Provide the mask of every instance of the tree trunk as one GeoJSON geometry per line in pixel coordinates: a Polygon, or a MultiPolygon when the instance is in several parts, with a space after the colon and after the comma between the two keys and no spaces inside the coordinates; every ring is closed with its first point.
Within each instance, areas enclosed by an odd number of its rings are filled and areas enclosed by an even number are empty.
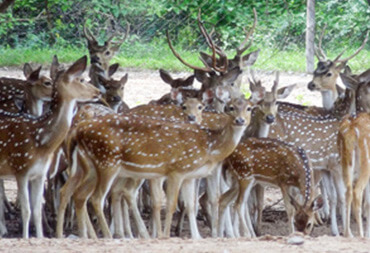
{"type": "Polygon", "coordinates": [[[309,73],[313,73],[314,69],[314,49],[315,29],[315,0],[307,0],[307,11],[306,32],[306,71],[309,73]]]}
{"type": "Polygon", "coordinates": [[[0,13],[4,13],[10,5],[14,3],[15,0],[4,0],[4,2],[3,0],[1,4],[0,2],[0,13]]]}

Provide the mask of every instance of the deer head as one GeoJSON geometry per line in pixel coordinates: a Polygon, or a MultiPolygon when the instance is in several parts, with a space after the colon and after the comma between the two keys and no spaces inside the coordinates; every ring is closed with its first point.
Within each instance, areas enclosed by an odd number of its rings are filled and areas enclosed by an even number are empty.
{"type": "Polygon", "coordinates": [[[358,75],[350,75],[342,73],[341,72],[340,76],[344,85],[350,90],[355,92],[354,96],[355,110],[352,109],[352,112],[356,111],[356,113],[363,112],[369,112],[370,110],[370,70],[368,70],[358,75]]]}
{"type": "Polygon", "coordinates": [[[113,57],[118,51],[123,42],[125,41],[128,36],[130,30],[130,26],[128,23],[127,26],[126,33],[123,39],[116,41],[112,41],[116,34],[112,34],[101,46],[98,41],[91,31],[87,28],[85,22],[83,29],[84,35],[87,40],[88,44],[88,48],[90,56],[91,64],[98,63],[104,70],[108,70],[108,68],[110,61],[113,57]]]}
{"type": "Polygon", "coordinates": [[[316,90],[322,92],[323,96],[323,104],[326,109],[331,109],[335,101],[338,96],[338,92],[336,84],[337,78],[339,77],[339,73],[343,70],[349,60],[356,56],[364,47],[367,41],[368,37],[368,32],[361,46],[350,56],[346,58],[341,59],[342,54],[343,56],[344,51],[342,52],[332,61],[327,58],[324,52],[321,47],[322,41],[326,26],[325,26],[320,36],[318,49],[315,50],[315,53],[319,61],[313,75],[313,80],[308,84],[308,88],[312,91],[316,90]],[[327,98],[331,94],[333,98],[327,98]]]}
{"type": "Polygon", "coordinates": [[[312,231],[315,224],[315,220],[314,213],[321,209],[323,205],[323,199],[320,195],[314,199],[313,199],[311,203],[307,203],[303,206],[298,203],[293,197],[289,195],[290,197],[290,202],[293,206],[295,209],[294,221],[294,225],[297,231],[302,232],[305,234],[309,235],[312,231]]]}
{"type": "Polygon", "coordinates": [[[100,84],[104,87],[105,91],[103,98],[114,111],[117,111],[118,107],[123,103],[124,91],[125,84],[127,83],[128,78],[128,74],[122,76],[120,80],[115,80],[111,77],[116,71],[117,70],[119,65],[118,64],[114,64],[109,67],[109,70],[108,77],[102,72],[99,73],[98,76],[100,84]]]}

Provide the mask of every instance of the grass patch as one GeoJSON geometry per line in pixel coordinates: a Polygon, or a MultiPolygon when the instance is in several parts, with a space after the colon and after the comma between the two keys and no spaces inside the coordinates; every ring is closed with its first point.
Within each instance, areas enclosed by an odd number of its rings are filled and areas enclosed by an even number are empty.
{"type": "MultiPolygon", "coordinates": [[[[114,59],[114,61],[120,63],[121,66],[129,68],[148,69],[157,69],[162,68],[171,71],[190,71],[190,69],[183,65],[171,52],[167,44],[163,43],[142,44],[136,43],[134,44],[126,44],[122,46],[119,54],[114,59]]],[[[67,48],[17,48],[13,49],[9,48],[1,48],[0,66],[21,66],[26,62],[32,62],[42,64],[50,64],[54,54],[57,54],[60,61],[70,63],[88,53],[86,48],[80,48],[71,47],[67,48]]],[[[275,49],[263,48],[254,67],[255,69],[304,72],[306,67],[304,49],[293,51],[276,51],[275,49]]],[[[350,60],[349,64],[355,74],[370,68],[370,50],[363,50],[360,54],[350,60]]],[[[175,48],[185,60],[191,64],[198,66],[204,66],[199,59],[198,50],[188,51],[181,50],[179,46],[175,48]]],[[[339,49],[338,52],[332,52],[328,54],[329,59],[334,59],[339,53],[339,49]]],[[[347,57],[357,49],[348,49],[343,57],[347,57]]],[[[227,52],[228,55],[233,56],[234,52],[227,52]]]]}

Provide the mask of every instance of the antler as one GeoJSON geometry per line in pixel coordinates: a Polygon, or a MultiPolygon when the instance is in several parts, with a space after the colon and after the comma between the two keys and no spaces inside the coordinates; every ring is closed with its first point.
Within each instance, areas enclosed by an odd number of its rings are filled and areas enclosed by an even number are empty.
{"type": "Polygon", "coordinates": [[[226,55],[224,51],[219,47],[215,45],[214,45],[213,41],[211,37],[206,30],[203,24],[204,23],[201,19],[201,9],[199,9],[198,16],[198,25],[202,34],[205,38],[207,43],[212,50],[214,48],[216,52],[220,57],[220,63],[222,64],[220,68],[217,65],[217,61],[213,61],[213,69],[217,71],[222,73],[227,71],[228,67],[228,60],[226,55]]]}
{"type": "Polygon", "coordinates": [[[333,62],[338,63],[345,62],[351,59],[355,56],[364,48],[366,43],[368,39],[369,33],[369,32],[368,30],[365,38],[362,44],[357,50],[355,53],[348,57],[344,59],[340,59],[340,58],[343,54],[346,51],[344,50],[335,58],[333,62]]]}
{"type": "Polygon", "coordinates": [[[318,52],[316,46],[315,49],[315,54],[319,60],[320,61],[325,61],[327,58],[323,50],[322,49],[321,44],[322,46],[322,39],[326,29],[327,25],[326,23],[319,38],[319,46],[318,50],[319,50],[318,52]],[[320,57],[320,53],[321,55],[323,58],[320,57]]]}
{"type": "MultiPolygon", "coordinates": [[[[116,44],[122,44],[127,38],[129,34],[130,30],[130,24],[131,23],[127,22],[126,27],[126,32],[123,38],[123,39],[113,42],[111,43],[116,44]]],[[[112,39],[116,36],[118,35],[115,33],[113,33],[108,39],[106,43],[110,43],[112,39]]]]}
{"type": "MultiPolygon", "coordinates": [[[[185,65],[192,69],[197,70],[208,72],[212,72],[213,71],[212,68],[208,67],[204,68],[203,67],[199,67],[192,65],[188,63],[184,60],[181,57],[173,47],[169,37],[168,29],[166,32],[166,33],[168,44],[172,52],[179,61],[185,65]]],[[[215,49],[213,45],[212,50],[212,56],[213,62],[217,62],[216,61],[215,49]]]]}
{"type": "Polygon", "coordinates": [[[86,20],[83,26],[83,31],[84,35],[89,42],[92,43],[97,43],[97,41],[93,34],[91,32],[86,26],[87,20],[86,20]]]}
{"type": "Polygon", "coordinates": [[[237,56],[241,56],[252,44],[253,40],[253,37],[252,37],[251,41],[247,44],[246,44],[251,36],[253,36],[253,34],[256,26],[257,24],[257,13],[255,9],[256,8],[253,8],[254,18],[254,20],[252,28],[247,32],[245,28],[243,28],[244,32],[246,33],[246,37],[244,40],[236,50],[237,52],[237,56]]]}

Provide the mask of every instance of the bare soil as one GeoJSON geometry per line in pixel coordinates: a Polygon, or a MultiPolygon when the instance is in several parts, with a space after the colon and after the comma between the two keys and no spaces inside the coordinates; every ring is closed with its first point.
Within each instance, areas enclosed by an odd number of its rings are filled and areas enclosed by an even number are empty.
{"type": "MultiPolygon", "coordinates": [[[[175,237],[168,239],[152,239],[148,240],[140,239],[85,240],[74,237],[63,239],[46,238],[42,239],[32,238],[28,240],[20,239],[21,235],[20,215],[19,211],[7,215],[7,227],[10,233],[4,239],[0,240],[0,251],[47,252],[128,252],[219,252],[223,253],[244,251],[249,252],[336,252],[340,251],[351,252],[370,252],[370,243],[369,239],[336,237],[330,236],[330,229],[328,224],[315,228],[311,236],[302,236],[304,242],[299,245],[293,245],[287,242],[293,235],[289,235],[289,228],[283,204],[277,201],[281,198],[280,190],[273,188],[268,188],[265,198],[265,207],[262,228],[262,236],[252,239],[240,238],[236,239],[218,238],[210,238],[209,228],[204,225],[204,221],[199,218],[198,223],[202,236],[206,239],[196,240],[188,239],[190,235],[188,227],[185,223],[185,228],[180,237],[175,237]]],[[[116,74],[116,78],[121,77],[124,73],[129,72],[129,80],[125,89],[125,100],[131,107],[148,102],[153,99],[159,98],[170,90],[169,86],[162,82],[157,71],[147,71],[127,69],[116,74]]],[[[308,91],[306,87],[312,76],[300,73],[280,73],[280,87],[291,84],[296,83],[296,88],[286,101],[310,105],[321,105],[321,99],[319,94],[308,91]]],[[[23,78],[21,68],[10,68],[2,67],[0,71],[0,76],[23,78]]],[[[16,186],[14,180],[6,180],[6,193],[10,201],[14,202],[16,197],[16,186]]],[[[256,76],[261,78],[264,84],[271,87],[275,74],[271,72],[257,72],[256,76]]],[[[190,73],[174,73],[175,77],[187,77],[190,73]]]]}

